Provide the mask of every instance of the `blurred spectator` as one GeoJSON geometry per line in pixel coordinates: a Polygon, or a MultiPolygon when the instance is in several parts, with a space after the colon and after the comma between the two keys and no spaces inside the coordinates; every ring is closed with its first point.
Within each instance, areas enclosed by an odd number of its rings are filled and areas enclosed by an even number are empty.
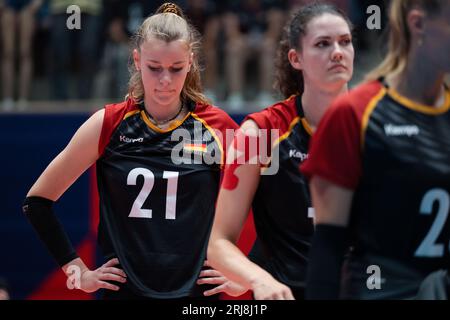
{"type": "Polygon", "coordinates": [[[186,8],[184,11],[188,19],[193,25],[196,29],[198,31],[203,35],[205,31],[207,23],[214,10],[216,5],[213,0],[186,0],[186,8]]]}
{"type": "Polygon", "coordinates": [[[281,35],[285,17],[285,1],[269,0],[246,0],[233,2],[224,17],[226,39],[225,66],[226,79],[229,87],[228,105],[232,111],[238,111],[244,104],[244,87],[246,64],[248,61],[256,59],[258,63],[257,73],[259,81],[259,93],[257,101],[259,105],[268,105],[275,100],[271,94],[271,86],[273,78],[274,68],[273,62],[277,43],[281,35]]]}
{"type": "MultiPolygon", "coordinates": [[[[129,54],[129,39],[131,34],[127,27],[129,20],[130,2],[119,0],[108,0],[108,5],[104,7],[104,18],[106,29],[106,43],[104,47],[101,62],[101,66],[96,78],[96,89],[95,96],[99,98],[122,98],[126,95],[128,74],[128,66],[127,62],[129,54]]],[[[139,24],[143,21],[140,15],[139,24]]]]}
{"type": "Polygon", "coordinates": [[[223,49],[220,46],[219,38],[221,29],[221,14],[223,13],[223,9],[226,5],[225,1],[218,2],[211,0],[187,0],[185,13],[189,20],[202,35],[203,39],[204,56],[200,57],[202,65],[204,65],[203,75],[203,81],[205,88],[205,94],[213,103],[217,103],[217,91],[219,71],[217,62],[220,54],[223,49]]]}
{"type": "Polygon", "coordinates": [[[52,57],[51,61],[53,65],[52,76],[52,85],[55,98],[59,100],[64,100],[69,98],[69,88],[68,77],[73,66],[73,60],[77,57],[76,63],[77,69],[77,98],[82,99],[87,99],[91,97],[92,90],[98,55],[98,43],[101,24],[100,16],[102,9],[102,0],[51,0],[50,5],[50,11],[52,19],[51,36],[51,45],[52,57]],[[69,16],[66,12],[67,8],[72,5],[77,5],[81,10],[81,29],[77,29],[69,30],[65,24],[69,16]]]}
{"type": "MultiPolygon", "coordinates": [[[[335,5],[336,6],[340,9],[347,13],[349,9],[349,2],[354,0],[325,0],[324,2],[330,3],[335,5]]],[[[313,2],[317,2],[317,0],[287,0],[290,10],[294,11],[300,6],[308,4],[313,2]]]]}
{"type": "Polygon", "coordinates": [[[2,46],[2,85],[3,95],[2,110],[11,112],[14,108],[14,98],[15,94],[14,90],[16,79],[15,57],[19,55],[18,72],[18,102],[17,107],[20,111],[26,108],[29,96],[32,73],[32,58],[31,54],[32,40],[35,29],[35,15],[39,8],[42,4],[42,0],[4,0],[1,12],[2,46]],[[17,42],[18,48],[15,47],[17,42]],[[18,39],[15,38],[18,34],[18,39]]]}
{"type": "Polygon", "coordinates": [[[367,12],[367,8],[372,5],[376,5],[380,8],[381,18],[381,23],[383,27],[386,23],[386,0],[349,0],[349,15],[354,25],[354,32],[355,44],[359,50],[370,50],[376,43],[375,38],[378,37],[384,28],[382,27],[380,30],[368,30],[366,23],[369,16],[367,12]]]}
{"type": "Polygon", "coordinates": [[[10,294],[9,287],[7,282],[4,278],[0,278],[0,300],[10,300],[10,294]]]}
{"type": "MultiPolygon", "coordinates": [[[[145,10],[145,1],[139,0],[134,1],[128,2],[127,7],[127,17],[128,15],[127,29],[133,34],[135,33],[143,21],[145,16],[147,16],[148,15],[144,12],[145,10]]],[[[156,2],[157,1],[146,1],[150,3],[156,2]]]]}

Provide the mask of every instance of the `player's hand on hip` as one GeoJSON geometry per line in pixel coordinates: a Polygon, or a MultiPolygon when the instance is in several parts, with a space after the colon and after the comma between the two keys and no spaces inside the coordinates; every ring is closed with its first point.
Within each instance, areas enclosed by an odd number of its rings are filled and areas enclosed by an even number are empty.
{"type": "MultiPolygon", "coordinates": [[[[215,287],[209,290],[204,291],[204,296],[209,296],[220,293],[225,293],[231,296],[236,297],[241,295],[245,293],[248,289],[235,282],[228,279],[220,272],[214,269],[207,269],[201,271],[198,279],[197,284],[201,285],[205,284],[216,285],[215,287]]],[[[210,266],[206,260],[204,266],[210,266]]]]}
{"type": "Polygon", "coordinates": [[[94,270],[87,270],[82,273],[80,279],[80,289],[85,292],[89,293],[94,292],[100,289],[105,289],[117,291],[120,289],[119,286],[113,284],[108,281],[113,281],[122,283],[126,283],[126,275],[124,271],[113,266],[119,264],[119,260],[117,258],[113,258],[104,264],[100,267],[94,270]]]}

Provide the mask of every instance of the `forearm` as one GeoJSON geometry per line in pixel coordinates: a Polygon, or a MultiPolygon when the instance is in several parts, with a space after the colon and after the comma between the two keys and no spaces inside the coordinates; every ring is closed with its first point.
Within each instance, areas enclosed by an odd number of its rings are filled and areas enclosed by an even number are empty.
{"type": "Polygon", "coordinates": [[[307,299],[338,299],[339,295],[341,274],[341,268],[344,255],[348,248],[349,243],[347,226],[350,218],[350,212],[353,196],[353,191],[341,187],[319,177],[314,176],[311,181],[311,191],[313,203],[315,210],[315,231],[309,255],[306,290],[306,295],[307,299]]]}
{"type": "Polygon", "coordinates": [[[335,300],[339,298],[341,274],[341,270],[344,254],[348,246],[347,231],[346,227],[330,225],[317,225],[311,248],[309,254],[309,261],[306,284],[306,298],[313,300],[335,300]]]}
{"type": "Polygon", "coordinates": [[[226,239],[216,239],[211,241],[208,251],[208,260],[213,267],[225,275],[229,279],[238,283],[248,289],[253,290],[260,280],[269,278],[272,279],[272,276],[266,271],[256,264],[249,260],[241,250],[232,242],[226,239]]]}
{"type": "Polygon", "coordinates": [[[52,256],[61,267],[78,257],[74,248],[62,225],[52,210],[53,201],[45,198],[34,196],[26,198],[23,204],[23,212],[35,230],[39,237],[47,248],[52,256]]]}
{"type": "Polygon", "coordinates": [[[253,198],[259,183],[261,167],[259,163],[258,150],[250,149],[251,145],[258,146],[258,126],[251,120],[246,120],[234,138],[232,146],[229,151],[222,186],[217,202],[215,219],[208,250],[208,259],[214,268],[221,272],[229,279],[238,283],[248,289],[252,289],[257,281],[262,278],[271,278],[270,274],[248,259],[244,253],[238,248],[236,244],[250,210],[253,198]]]}

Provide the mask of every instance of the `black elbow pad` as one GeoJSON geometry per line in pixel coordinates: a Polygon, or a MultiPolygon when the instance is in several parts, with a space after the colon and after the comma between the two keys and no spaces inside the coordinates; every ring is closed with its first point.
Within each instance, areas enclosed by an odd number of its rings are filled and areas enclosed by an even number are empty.
{"type": "Polygon", "coordinates": [[[53,257],[61,267],[74,259],[78,257],[78,256],[61,224],[55,215],[52,208],[53,201],[45,198],[34,196],[25,198],[22,208],[23,212],[53,257]]]}
{"type": "Polygon", "coordinates": [[[306,299],[311,300],[334,300],[339,298],[342,263],[349,244],[347,227],[320,224],[316,226],[310,251],[309,256],[306,284],[306,299]]]}

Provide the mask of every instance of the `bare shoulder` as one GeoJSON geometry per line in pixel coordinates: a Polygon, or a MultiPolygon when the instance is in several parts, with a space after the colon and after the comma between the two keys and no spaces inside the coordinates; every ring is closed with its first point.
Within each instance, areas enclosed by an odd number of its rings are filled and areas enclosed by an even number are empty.
{"type": "Polygon", "coordinates": [[[72,140],[84,139],[89,137],[95,141],[99,140],[101,134],[105,112],[104,108],[97,111],[85,121],[75,134],[72,140]]]}
{"type": "Polygon", "coordinates": [[[104,115],[105,111],[102,109],[93,114],[76,132],[69,143],[47,167],[29,191],[28,196],[32,195],[44,197],[55,201],[77,180],[79,176],[91,166],[99,158],[98,143],[102,129],[104,115]]]}
{"type": "Polygon", "coordinates": [[[105,114],[105,109],[103,108],[97,111],[92,115],[89,118],[86,122],[92,122],[93,124],[93,125],[102,127],[105,114]]]}

